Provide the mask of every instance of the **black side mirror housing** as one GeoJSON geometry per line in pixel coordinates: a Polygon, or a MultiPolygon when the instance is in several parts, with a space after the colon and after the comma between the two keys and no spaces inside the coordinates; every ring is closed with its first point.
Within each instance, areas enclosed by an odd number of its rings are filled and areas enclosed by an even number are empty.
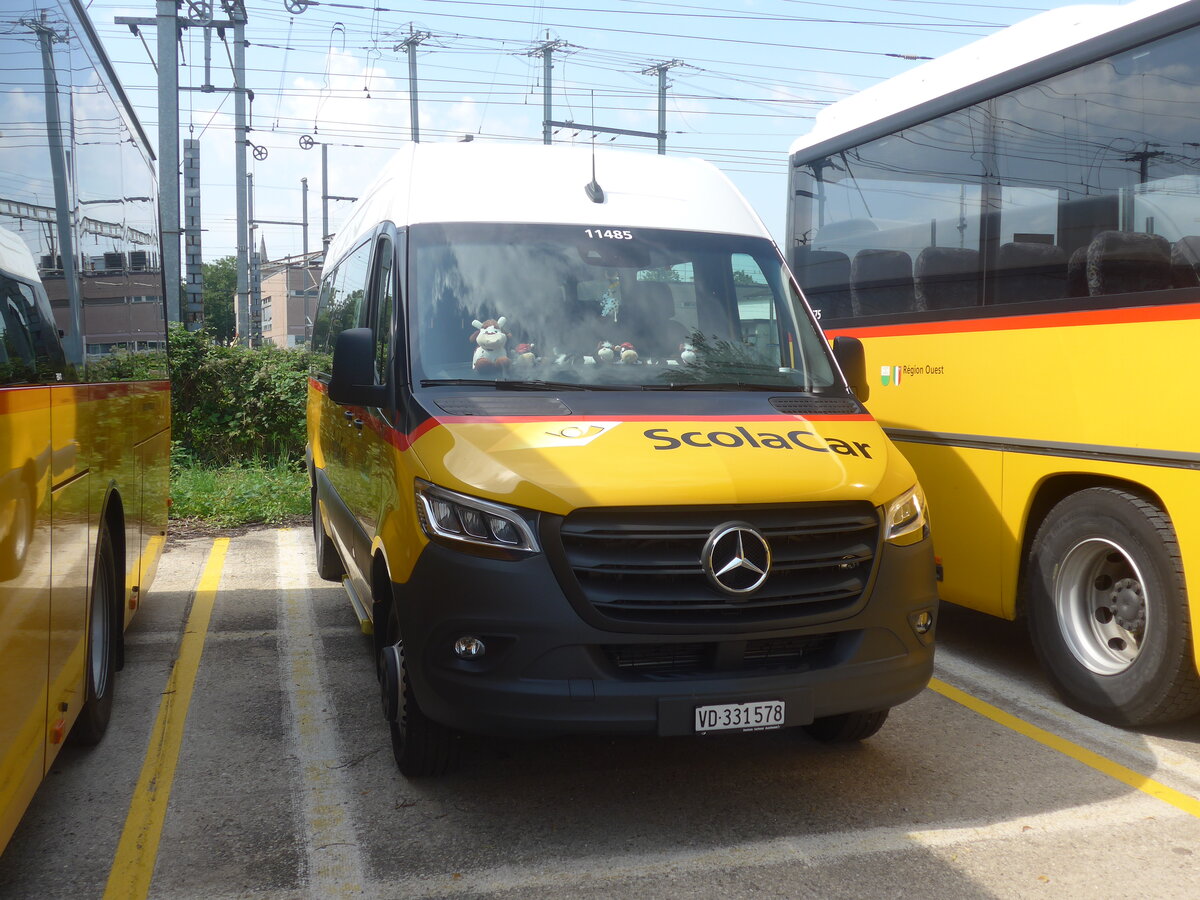
{"type": "Polygon", "coordinates": [[[373,333],[370,328],[343,329],[337,336],[332,361],[332,371],[328,389],[330,399],[338,404],[368,407],[387,407],[391,396],[390,385],[376,385],[374,371],[375,349],[373,333]]]}
{"type": "Polygon", "coordinates": [[[865,352],[860,340],[852,336],[840,335],[834,338],[832,347],[835,358],[852,391],[860,402],[868,401],[870,390],[866,373],[865,352]]]}

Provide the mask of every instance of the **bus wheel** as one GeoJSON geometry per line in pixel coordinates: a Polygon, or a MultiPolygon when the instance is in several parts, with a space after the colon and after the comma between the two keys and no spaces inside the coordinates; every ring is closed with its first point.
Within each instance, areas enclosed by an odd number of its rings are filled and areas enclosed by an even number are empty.
{"type": "Polygon", "coordinates": [[[88,746],[98,743],[105,734],[112,712],[115,674],[116,649],[121,619],[118,603],[118,591],[113,551],[107,528],[102,526],[99,535],[90,601],[86,645],[86,692],[84,704],[70,734],[75,743],[88,746]]]}
{"type": "Polygon", "coordinates": [[[861,741],[871,737],[878,732],[886,721],[890,710],[886,709],[877,711],[860,711],[818,718],[803,728],[809,736],[823,743],[844,743],[861,741]]]}
{"type": "Polygon", "coordinates": [[[407,777],[421,777],[447,774],[457,765],[459,752],[459,736],[456,731],[428,718],[420,708],[413,693],[394,605],[392,603],[388,618],[388,630],[380,661],[380,682],[385,717],[389,720],[394,759],[401,773],[407,777]]]}
{"type": "Polygon", "coordinates": [[[316,486],[312,485],[311,492],[312,523],[318,574],[324,580],[340,582],[344,573],[344,569],[337,551],[325,529],[321,518],[316,486]]]}
{"type": "Polygon", "coordinates": [[[1142,496],[1114,488],[1096,487],[1070,495],[1054,506],[1036,533],[1027,565],[1029,627],[1034,648],[1050,679],[1069,706],[1112,724],[1131,726],[1178,720],[1200,710],[1200,684],[1192,654],[1187,596],[1182,575],[1182,562],[1174,530],[1166,513],[1142,496]]]}

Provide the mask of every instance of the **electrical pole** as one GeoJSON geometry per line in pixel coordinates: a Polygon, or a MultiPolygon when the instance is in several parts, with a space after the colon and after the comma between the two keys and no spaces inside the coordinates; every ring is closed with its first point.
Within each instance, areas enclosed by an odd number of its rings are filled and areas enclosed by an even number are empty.
{"type": "Polygon", "coordinates": [[[330,241],[328,195],[328,144],[321,143],[321,166],[322,180],[321,184],[322,192],[322,255],[323,265],[329,263],[326,257],[330,241]]]}
{"type": "Polygon", "coordinates": [[[664,156],[666,152],[666,72],[670,69],[684,64],[682,60],[675,59],[670,61],[657,64],[642,71],[642,75],[656,74],[658,78],[658,153],[664,156]]]}
{"type": "Polygon", "coordinates": [[[552,92],[551,88],[552,70],[552,56],[554,51],[568,46],[567,42],[560,40],[548,40],[530,51],[525,55],[532,56],[541,56],[543,60],[543,143],[548,145],[552,143],[552,92]]]}
{"type": "Polygon", "coordinates": [[[410,130],[411,140],[415,143],[420,141],[419,127],[416,57],[416,47],[431,35],[428,31],[411,32],[409,36],[394,49],[404,49],[408,56],[408,70],[410,105],[410,130]]]}
{"type": "MultiPolygon", "coordinates": [[[[235,176],[237,215],[237,307],[239,324],[238,343],[244,346],[251,346],[251,318],[247,245],[249,224],[247,188],[247,164],[246,155],[247,143],[245,65],[245,11],[238,6],[230,10],[234,25],[234,74],[235,124],[235,176]]],[[[162,3],[172,0],[158,0],[162,3]]]]}
{"type": "Polygon", "coordinates": [[[179,143],[178,50],[179,27],[175,0],[157,0],[156,10],[157,26],[158,89],[159,206],[161,223],[162,259],[166,295],[164,300],[168,321],[179,322],[181,253],[180,246],[179,173],[180,166],[179,143]]]}

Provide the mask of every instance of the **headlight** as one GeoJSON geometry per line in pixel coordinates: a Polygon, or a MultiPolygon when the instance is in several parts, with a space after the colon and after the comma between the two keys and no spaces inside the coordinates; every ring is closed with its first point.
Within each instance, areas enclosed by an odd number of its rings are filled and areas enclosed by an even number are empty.
{"type": "Polygon", "coordinates": [[[919,485],[915,486],[885,505],[885,540],[896,545],[907,545],[917,543],[925,537],[927,526],[926,501],[919,485]]]}
{"type": "Polygon", "coordinates": [[[420,479],[415,479],[415,488],[418,515],[422,528],[430,538],[444,543],[452,542],[467,552],[476,552],[471,549],[501,551],[500,555],[508,556],[503,551],[537,552],[539,547],[530,522],[516,509],[447,490],[420,479]]]}

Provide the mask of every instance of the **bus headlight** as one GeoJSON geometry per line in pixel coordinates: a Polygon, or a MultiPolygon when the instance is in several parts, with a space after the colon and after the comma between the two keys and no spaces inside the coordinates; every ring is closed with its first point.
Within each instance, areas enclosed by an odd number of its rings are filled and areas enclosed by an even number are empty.
{"type": "Polygon", "coordinates": [[[926,500],[918,484],[885,505],[885,540],[896,545],[910,545],[918,542],[926,536],[928,527],[926,509],[926,500]]]}
{"type": "Polygon", "coordinates": [[[506,556],[532,552],[538,552],[539,546],[530,523],[517,509],[455,492],[439,487],[420,479],[415,479],[418,519],[427,536],[442,543],[450,543],[467,552],[481,552],[490,556],[506,556]]]}

